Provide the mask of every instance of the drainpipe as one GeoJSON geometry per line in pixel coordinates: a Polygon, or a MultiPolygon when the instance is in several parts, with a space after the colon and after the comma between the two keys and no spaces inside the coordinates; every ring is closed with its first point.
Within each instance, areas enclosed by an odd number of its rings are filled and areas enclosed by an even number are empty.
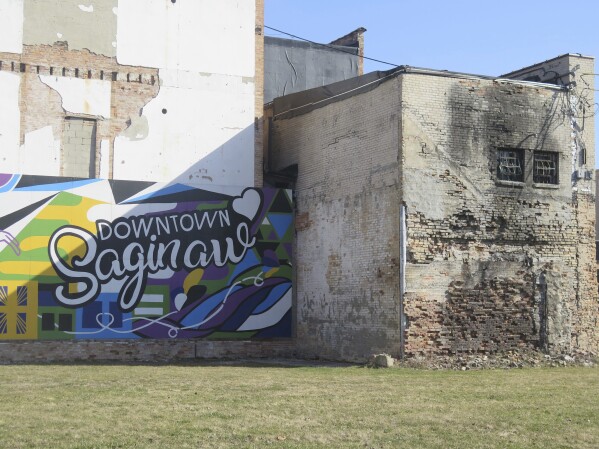
{"type": "Polygon", "coordinates": [[[405,272],[407,259],[406,255],[407,249],[407,236],[406,213],[406,208],[405,204],[400,204],[400,211],[399,235],[400,239],[400,261],[399,284],[399,306],[400,328],[400,358],[404,360],[405,354],[405,341],[406,319],[404,312],[404,294],[406,290],[406,279],[405,272]]]}

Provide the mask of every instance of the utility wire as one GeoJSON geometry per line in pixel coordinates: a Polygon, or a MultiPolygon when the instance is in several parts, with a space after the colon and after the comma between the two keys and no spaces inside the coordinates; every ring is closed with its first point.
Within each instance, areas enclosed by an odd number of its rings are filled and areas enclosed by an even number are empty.
{"type": "MultiPolygon", "coordinates": [[[[332,50],[348,54],[355,56],[355,53],[327,44],[318,43],[305,38],[300,37],[275,28],[264,25],[264,28],[295,38],[304,41],[308,42],[312,44],[331,49],[332,50]]],[[[400,65],[392,63],[372,58],[364,56],[361,56],[361,58],[380,63],[385,64],[396,67],[400,65]]]]}

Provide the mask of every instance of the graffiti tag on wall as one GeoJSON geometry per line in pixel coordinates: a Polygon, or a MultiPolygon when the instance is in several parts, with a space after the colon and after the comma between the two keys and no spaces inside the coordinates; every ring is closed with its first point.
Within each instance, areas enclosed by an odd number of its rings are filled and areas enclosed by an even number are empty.
{"type": "Polygon", "coordinates": [[[176,338],[238,339],[291,337],[291,244],[293,235],[291,194],[288,190],[250,188],[233,192],[231,187],[219,192],[207,191],[192,185],[0,174],[0,339],[73,339],[176,338]]]}

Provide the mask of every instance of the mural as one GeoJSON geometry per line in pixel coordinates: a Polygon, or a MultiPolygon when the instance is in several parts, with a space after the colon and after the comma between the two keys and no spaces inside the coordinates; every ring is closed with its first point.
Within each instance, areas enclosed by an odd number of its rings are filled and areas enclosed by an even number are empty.
{"type": "Polygon", "coordinates": [[[227,186],[218,192],[203,190],[194,185],[0,174],[0,340],[15,339],[55,340],[60,339],[95,339],[182,338],[237,339],[291,337],[291,245],[293,233],[291,193],[286,190],[249,188],[241,191],[227,186]]]}

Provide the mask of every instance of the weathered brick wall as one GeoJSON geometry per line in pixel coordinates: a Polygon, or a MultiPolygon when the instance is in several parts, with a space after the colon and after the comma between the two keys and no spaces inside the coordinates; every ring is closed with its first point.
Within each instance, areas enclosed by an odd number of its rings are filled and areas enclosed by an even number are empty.
{"type": "Polygon", "coordinates": [[[424,354],[490,351],[545,346],[554,351],[589,350],[597,333],[591,322],[596,316],[597,295],[583,292],[596,292],[596,281],[589,256],[594,253],[589,225],[594,223],[593,201],[579,199],[572,187],[572,133],[568,113],[568,91],[479,79],[464,79],[409,74],[403,76],[402,105],[402,185],[408,213],[408,260],[405,310],[409,323],[406,333],[406,354],[424,354]],[[523,183],[498,182],[497,177],[497,151],[500,147],[525,149],[525,178],[523,183]],[[532,180],[533,150],[559,152],[559,186],[535,185],[532,180]],[[587,309],[577,306],[582,295],[589,299],[587,309]],[[546,294],[542,285],[541,274],[545,276],[546,294]],[[586,335],[583,344],[576,335],[586,335]]]}
{"type": "MultiPolygon", "coordinates": [[[[111,82],[111,118],[97,120],[95,148],[96,152],[94,159],[96,163],[94,176],[112,177],[112,147],[115,138],[131,126],[133,120],[140,115],[141,109],[158,94],[159,88],[158,69],[127,66],[118,64],[115,57],[110,57],[94,54],[87,50],[70,50],[62,42],[51,45],[24,45],[22,54],[0,53],[0,69],[18,73],[21,78],[21,90],[19,103],[21,114],[21,144],[25,143],[27,134],[51,125],[54,138],[59,144],[59,150],[52,156],[59,168],[58,172],[45,174],[68,175],[70,170],[64,166],[70,164],[62,142],[63,130],[66,116],[94,117],[90,115],[80,114],[67,114],[62,107],[62,99],[59,93],[42,82],[40,76],[54,76],[62,78],[78,78],[84,80],[101,80],[111,82]],[[106,174],[100,171],[101,164],[110,168],[106,174]],[[105,153],[101,155],[102,141],[106,147],[105,153]],[[111,160],[102,162],[102,157],[109,157],[111,160]]],[[[22,158],[26,159],[28,155],[23,153],[22,158]]]]}
{"type": "MultiPolygon", "coordinates": [[[[542,348],[557,352],[597,349],[597,283],[594,270],[594,192],[591,182],[571,176],[577,167],[570,92],[561,88],[481,78],[408,73],[399,75],[372,91],[341,100],[293,118],[275,118],[270,129],[270,169],[277,171],[298,163],[296,231],[296,315],[298,355],[359,359],[372,352],[385,351],[397,356],[401,353],[399,325],[399,204],[405,204],[407,211],[406,291],[404,297],[406,356],[542,348]],[[524,150],[524,182],[509,182],[497,180],[498,151],[506,147],[524,150]],[[533,183],[534,151],[558,153],[558,185],[533,183]]],[[[595,164],[590,154],[584,165],[595,164]]]]}
{"type": "Polygon", "coordinates": [[[264,80],[265,76],[264,67],[264,0],[256,0],[255,48],[255,75],[254,79],[255,87],[255,103],[254,107],[255,111],[254,132],[254,185],[257,187],[263,187],[263,178],[264,168],[263,164],[264,154],[263,148],[264,124],[264,80]]]}
{"type": "Polygon", "coordinates": [[[302,356],[364,361],[373,352],[384,351],[398,357],[400,350],[399,295],[399,194],[398,185],[399,79],[392,79],[371,92],[354,96],[291,119],[275,119],[271,126],[271,170],[280,170],[292,164],[298,164],[299,176],[295,191],[296,195],[295,296],[297,353],[302,356]]]}
{"type": "Polygon", "coordinates": [[[197,359],[226,359],[280,357],[290,358],[295,356],[294,344],[291,340],[271,341],[196,341],[192,340],[176,341],[146,340],[142,341],[110,340],[108,341],[39,341],[5,342],[0,343],[0,364],[7,363],[34,363],[88,361],[121,361],[125,362],[142,361],[161,362],[197,359]]]}

